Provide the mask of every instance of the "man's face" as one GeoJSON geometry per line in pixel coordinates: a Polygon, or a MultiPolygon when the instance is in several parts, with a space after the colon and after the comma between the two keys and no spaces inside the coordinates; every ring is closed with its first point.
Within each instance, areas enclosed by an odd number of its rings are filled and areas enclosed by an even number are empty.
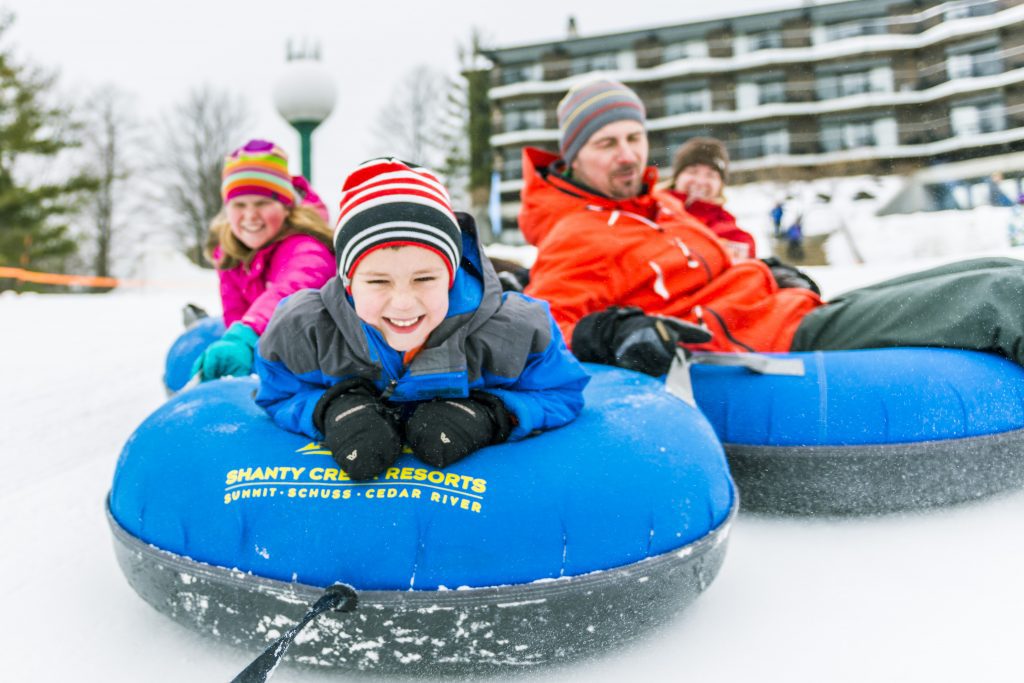
{"type": "Polygon", "coordinates": [[[648,141],[644,127],[641,123],[631,120],[622,120],[608,124],[595,132],[579,151],[571,166],[575,179],[602,194],[613,199],[628,199],[640,194],[643,183],[642,179],[648,156],[648,141]]]}

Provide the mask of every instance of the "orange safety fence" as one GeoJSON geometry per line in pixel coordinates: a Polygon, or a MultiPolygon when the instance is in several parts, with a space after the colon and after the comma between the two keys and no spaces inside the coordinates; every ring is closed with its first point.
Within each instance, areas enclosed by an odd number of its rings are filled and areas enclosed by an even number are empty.
{"type": "Polygon", "coordinates": [[[14,279],[19,281],[40,284],[109,288],[120,287],[139,287],[145,284],[143,280],[131,280],[109,277],[61,274],[25,270],[20,268],[6,267],[0,267],[0,279],[14,279]]]}

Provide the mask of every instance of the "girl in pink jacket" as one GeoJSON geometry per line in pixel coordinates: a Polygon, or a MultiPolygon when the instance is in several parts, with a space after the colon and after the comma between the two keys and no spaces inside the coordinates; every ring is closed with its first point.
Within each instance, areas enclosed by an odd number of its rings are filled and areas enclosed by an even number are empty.
{"type": "Polygon", "coordinates": [[[253,350],[280,299],[302,289],[319,288],[336,274],[331,231],[327,224],[326,208],[304,178],[289,176],[287,156],[276,144],[261,140],[252,140],[226,158],[223,171],[222,194],[225,206],[212,223],[206,257],[217,267],[225,324],[228,328],[224,335],[205,350],[193,367],[203,381],[229,376],[243,376],[252,373],[253,350]]]}

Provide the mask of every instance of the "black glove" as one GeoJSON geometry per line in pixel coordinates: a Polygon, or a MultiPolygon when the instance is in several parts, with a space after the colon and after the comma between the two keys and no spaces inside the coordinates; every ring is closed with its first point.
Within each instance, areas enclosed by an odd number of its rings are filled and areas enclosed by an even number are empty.
{"type": "Polygon", "coordinates": [[[470,398],[446,399],[437,399],[419,404],[406,423],[406,436],[415,455],[424,462],[435,467],[442,468],[457,461],[484,446],[504,442],[512,431],[512,416],[499,398],[485,392],[473,391],[470,398]]]}
{"type": "Polygon", "coordinates": [[[583,317],[576,325],[572,339],[572,350],[581,361],[608,364],[639,371],[654,376],[660,376],[667,372],[675,355],[676,349],[680,343],[689,344],[706,343],[712,339],[711,333],[704,328],[675,318],[645,315],[638,307],[614,307],[583,317]]]}
{"type": "Polygon", "coordinates": [[[368,380],[358,378],[344,381],[330,388],[318,402],[313,415],[314,424],[325,436],[324,443],[341,469],[353,480],[359,481],[371,479],[385,470],[398,458],[402,449],[402,440],[396,424],[389,411],[377,397],[376,389],[368,380]]]}
{"type": "Polygon", "coordinates": [[[773,276],[777,284],[781,288],[793,288],[808,289],[819,295],[821,294],[820,288],[809,275],[795,267],[785,263],[774,257],[769,257],[762,260],[770,269],[773,276]]]}
{"type": "Polygon", "coordinates": [[[498,258],[491,258],[490,260],[496,271],[503,291],[507,291],[522,292],[529,283],[530,275],[529,270],[523,266],[515,262],[498,258]]]}

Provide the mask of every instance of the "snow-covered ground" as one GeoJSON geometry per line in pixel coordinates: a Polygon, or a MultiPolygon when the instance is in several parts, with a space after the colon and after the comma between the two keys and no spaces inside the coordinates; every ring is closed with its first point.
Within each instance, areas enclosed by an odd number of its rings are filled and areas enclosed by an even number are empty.
{"type": "MultiPolygon", "coordinates": [[[[998,250],[1010,247],[1010,223],[1015,223],[1018,230],[1024,229],[1021,207],[988,206],[988,187],[981,183],[971,187],[973,209],[893,214],[877,217],[876,212],[906,190],[907,179],[896,176],[855,176],[847,178],[821,178],[813,181],[771,182],[752,183],[728,188],[726,208],[735,213],[739,225],[755,235],[761,256],[769,256],[771,227],[769,213],[777,201],[784,200],[783,231],[800,215],[805,235],[830,235],[824,247],[830,264],[902,264],[910,260],[969,255],[974,252],[998,250]]],[[[1001,187],[1008,197],[1017,197],[1014,183],[1006,182],[1001,187]]],[[[968,187],[957,188],[967,193],[968,187]]]]}
{"type": "MultiPolygon", "coordinates": [[[[0,294],[0,449],[4,464],[0,488],[0,594],[7,615],[0,630],[5,645],[0,670],[2,681],[228,681],[255,656],[185,630],[144,603],[127,584],[115,562],[102,506],[121,445],[139,422],[165,400],[160,380],[165,351],[181,329],[180,306],[190,300],[217,310],[215,283],[209,273],[182,279],[189,270],[154,275],[159,287],[92,296],[0,294]]],[[[1024,632],[1024,492],[1013,492],[955,508],[864,519],[795,519],[741,515],[735,524],[723,570],[705,593],[669,626],[644,637],[634,646],[569,666],[518,673],[514,680],[530,682],[675,681],[875,682],[1021,681],[1024,632]]],[[[927,264],[903,263],[865,268],[824,268],[813,271],[829,294],[927,264]]],[[[273,681],[326,681],[328,675],[284,666],[273,681]]],[[[331,674],[332,680],[366,680],[367,676],[331,674]]]]}

